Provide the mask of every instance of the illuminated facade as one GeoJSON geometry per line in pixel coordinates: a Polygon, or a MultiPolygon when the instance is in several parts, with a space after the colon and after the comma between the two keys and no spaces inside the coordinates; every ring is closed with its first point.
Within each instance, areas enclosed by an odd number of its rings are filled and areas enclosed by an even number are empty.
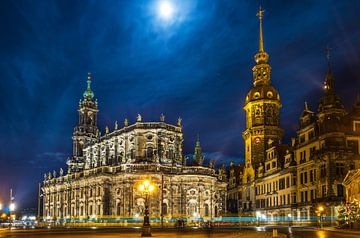
{"type": "Polygon", "coordinates": [[[255,65],[253,69],[253,86],[245,97],[244,109],[246,117],[246,128],[242,134],[245,144],[245,164],[241,165],[230,164],[229,171],[225,171],[224,166],[215,172],[214,162],[210,161],[209,166],[205,166],[199,139],[196,143],[193,163],[188,165],[182,151],[183,136],[180,118],[175,126],[167,123],[163,114],[158,122],[144,122],[139,114],[135,123],[130,125],[126,118],[122,128],[116,123],[112,132],[107,128],[102,136],[97,127],[98,106],[88,80],[88,86],[79,105],[79,122],[73,133],[73,155],[67,162],[69,172],[65,175],[61,169],[58,177],[55,172],[45,176],[43,190],[44,196],[43,205],[44,217],[56,218],[101,216],[132,217],[144,214],[144,197],[136,188],[141,181],[148,179],[157,185],[149,203],[151,214],[158,217],[187,217],[198,216],[210,218],[229,213],[253,216],[258,213],[268,217],[291,217],[298,220],[309,220],[316,215],[318,207],[323,207],[322,215],[335,216],[337,206],[348,198],[356,198],[359,194],[353,191],[357,185],[360,165],[360,96],[351,110],[346,110],[335,91],[334,80],[328,54],[328,71],[325,77],[324,92],[318,104],[317,112],[312,112],[306,102],[300,117],[296,138],[288,145],[281,142],[284,132],[280,125],[280,95],[271,82],[271,68],[269,64],[269,55],[265,52],[262,29],[263,12],[260,8],[258,15],[260,23],[259,40],[259,49],[255,56],[255,65]]]}
{"type": "Polygon", "coordinates": [[[146,179],[155,184],[155,190],[150,196],[150,212],[152,216],[169,218],[174,217],[196,217],[213,218],[226,212],[226,193],[227,185],[224,167],[215,172],[214,164],[211,160],[208,167],[203,165],[204,158],[201,149],[199,139],[196,144],[193,164],[187,165],[182,153],[183,135],[180,117],[176,125],[172,125],[165,122],[165,117],[161,114],[159,122],[144,122],[139,114],[134,124],[130,124],[126,118],[121,129],[116,121],[113,132],[106,127],[105,134],[101,135],[97,126],[98,105],[90,86],[91,80],[89,75],[87,88],[79,105],[79,122],[73,133],[73,156],[67,161],[68,169],[66,176],[62,169],[59,174],[53,172],[44,176],[43,193],[43,217],[50,219],[103,217],[127,217],[131,218],[144,215],[144,195],[138,189],[139,184],[146,179]]]}
{"type": "MultiPolygon", "coordinates": [[[[360,168],[360,97],[350,111],[346,111],[334,88],[334,79],[330,64],[330,57],[328,53],[328,71],[325,78],[324,87],[324,95],[320,98],[317,113],[312,112],[306,103],[300,119],[297,137],[292,139],[292,145],[286,145],[281,143],[283,132],[280,126],[280,109],[281,105],[279,93],[271,84],[270,73],[271,69],[268,63],[269,56],[264,49],[262,27],[263,12],[260,8],[258,15],[260,22],[260,33],[259,50],[255,57],[256,64],[253,68],[253,85],[245,99],[244,109],[246,116],[246,130],[242,133],[245,144],[245,166],[230,166],[229,187],[229,212],[251,215],[262,214],[267,218],[278,217],[291,217],[303,220],[317,215],[318,206],[324,207],[323,215],[336,216],[336,207],[345,200],[345,190],[342,183],[348,171],[360,168]],[[237,173],[231,172],[241,170],[237,173]]],[[[354,173],[348,176],[349,181],[354,177],[354,173]]],[[[357,185],[353,184],[349,187],[357,185]]]]}

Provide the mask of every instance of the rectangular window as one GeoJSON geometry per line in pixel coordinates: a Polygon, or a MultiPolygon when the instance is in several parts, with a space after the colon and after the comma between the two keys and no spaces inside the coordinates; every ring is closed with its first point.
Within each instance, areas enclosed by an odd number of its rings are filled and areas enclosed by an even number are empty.
{"type": "Polygon", "coordinates": [[[313,129],[312,131],[310,131],[308,135],[309,139],[310,140],[315,137],[315,133],[313,129]]]}
{"type": "Polygon", "coordinates": [[[345,175],[345,167],[344,163],[336,163],[336,174],[337,176],[341,176],[345,175]]]}
{"type": "Polygon", "coordinates": [[[337,193],[338,197],[344,197],[344,192],[343,185],[341,184],[337,184],[337,193]]]}
{"type": "Polygon", "coordinates": [[[304,182],[306,185],[308,177],[307,175],[307,172],[305,172],[304,175],[304,182]]]}
{"type": "Polygon", "coordinates": [[[287,203],[290,204],[291,203],[290,200],[290,194],[288,194],[287,197],[287,203]]]}
{"type": "Polygon", "coordinates": [[[309,201],[308,200],[308,191],[306,191],[304,192],[305,202],[309,201]]]}
{"type": "Polygon", "coordinates": [[[322,177],[326,177],[326,166],[324,163],[322,166],[321,164],[320,171],[320,176],[322,177]]]}
{"type": "Polygon", "coordinates": [[[303,184],[304,180],[304,176],[303,173],[300,173],[300,184],[303,184]]]}
{"type": "Polygon", "coordinates": [[[284,179],[283,178],[279,180],[279,190],[282,190],[283,188],[283,183],[284,179]]]}
{"type": "Polygon", "coordinates": [[[323,198],[326,197],[326,185],[323,185],[322,188],[322,196],[323,198]]]}
{"type": "Polygon", "coordinates": [[[289,175],[286,179],[286,188],[289,188],[290,186],[290,179],[289,175]]]}

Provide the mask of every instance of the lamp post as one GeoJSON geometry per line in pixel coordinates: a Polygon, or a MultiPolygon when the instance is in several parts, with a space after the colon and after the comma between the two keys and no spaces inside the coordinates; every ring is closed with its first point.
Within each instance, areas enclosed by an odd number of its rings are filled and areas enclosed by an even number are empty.
{"type": "MultiPolygon", "coordinates": [[[[0,221],[2,217],[1,213],[2,209],[2,204],[0,202],[0,216],[1,214],[0,221]]],[[[1,221],[0,223],[1,225],[1,221]]]]}
{"type": "Polygon", "coordinates": [[[15,205],[12,201],[9,206],[9,211],[10,221],[9,225],[10,224],[9,228],[10,228],[12,227],[13,215],[12,215],[15,210],[15,205]]]}
{"type": "Polygon", "coordinates": [[[288,216],[289,226],[290,227],[291,227],[292,215],[290,212],[287,216],[288,216]]]}
{"type": "Polygon", "coordinates": [[[10,198],[9,213],[10,218],[9,225],[9,229],[11,229],[13,219],[12,214],[15,210],[15,203],[12,201],[14,200],[13,193],[12,189],[10,189],[10,198]]]}
{"type": "Polygon", "coordinates": [[[150,183],[150,181],[149,180],[145,180],[139,187],[139,191],[143,193],[145,196],[145,209],[144,218],[141,235],[143,237],[147,237],[151,236],[151,229],[149,215],[149,197],[150,193],[154,190],[154,185],[150,183]]]}

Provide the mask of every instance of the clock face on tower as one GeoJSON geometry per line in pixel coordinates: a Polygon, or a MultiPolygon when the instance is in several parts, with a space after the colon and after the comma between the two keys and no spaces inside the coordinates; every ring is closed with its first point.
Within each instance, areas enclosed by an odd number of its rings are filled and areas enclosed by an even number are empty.
{"type": "Polygon", "coordinates": [[[258,144],[261,142],[261,138],[260,137],[256,137],[254,140],[255,143],[258,144]]]}

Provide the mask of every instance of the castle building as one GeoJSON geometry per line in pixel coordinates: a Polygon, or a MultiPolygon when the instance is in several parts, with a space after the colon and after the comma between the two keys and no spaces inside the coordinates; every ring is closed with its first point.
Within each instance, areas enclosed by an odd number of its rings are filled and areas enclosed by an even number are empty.
{"type": "Polygon", "coordinates": [[[182,146],[183,142],[183,133],[180,117],[176,125],[165,123],[165,116],[161,114],[159,122],[145,122],[139,114],[135,123],[131,125],[126,118],[122,127],[115,123],[113,132],[106,127],[104,136],[100,134],[97,124],[98,105],[91,87],[91,78],[89,74],[87,81],[88,85],[79,104],[79,121],[73,132],[73,156],[67,161],[68,169],[66,175],[61,168],[59,174],[55,172],[44,175],[43,189],[43,218],[51,220],[92,218],[96,217],[131,218],[143,216],[145,208],[145,195],[140,192],[138,188],[141,182],[148,180],[155,185],[155,190],[150,196],[150,216],[169,218],[181,217],[186,218],[201,217],[210,219],[226,213],[227,191],[226,173],[224,167],[215,172],[214,162],[210,161],[209,166],[203,166],[204,157],[201,148],[199,138],[196,143],[194,160],[193,164],[188,164],[183,156],[182,146]]]}
{"type": "Polygon", "coordinates": [[[259,50],[255,57],[256,64],[253,68],[253,85],[245,99],[244,109],[246,116],[246,128],[242,135],[245,143],[245,165],[236,166],[231,164],[229,175],[229,211],[243,215],[264,214],[267,218],[284,217],[291,217],[301,220],[306,220],[319,214],[318,209],[321,205],[324,209],[321,214],[333,217],[337,215],[336,207],[345,201],[346,195],[343,184],[347,171],[353,171],[347,178],[347,187],[354,186],[349,182],[356,179],[356,169],[360,168],[360,98],[350,111],[346,110],[341,100],[335,91],[334,78],[331,67],[330,56],[328,51],[328,69],[324,83],[324,94],[320,99],[316,113],[311,111],[306,103],[300,118],[297,133],[297,137],[292,139],[292,145],[281,144],[283,131],[280,125],[280,113],[281,103],[279,93],[271,84],[271,68],[268,62],[269,56],[264,49],[262,29],[263,12],[261,7],[258,14],[260,25],[259,50]]]}

